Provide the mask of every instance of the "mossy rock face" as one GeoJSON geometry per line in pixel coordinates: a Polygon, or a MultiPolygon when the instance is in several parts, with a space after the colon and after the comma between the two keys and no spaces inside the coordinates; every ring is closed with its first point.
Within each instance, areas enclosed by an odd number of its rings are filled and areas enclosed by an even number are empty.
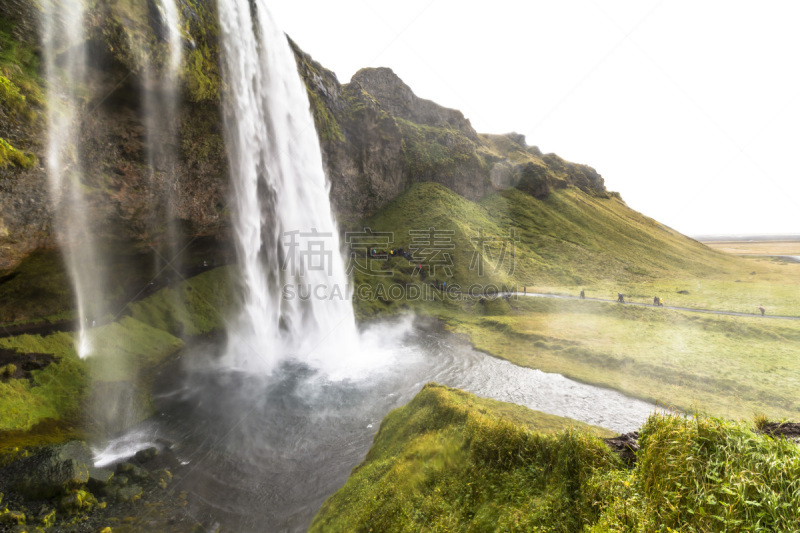
{"type": "Polygon", "coordinates": [[[92,465],[92,457],[90,449],[83,441],[72,441],[67,443],[46,448],[35,455],[21,462],[19,474],[14,484],[15,488],[26,497],[32,499],[46,499],[68,492],[72,489],[82,486],[89,480],[89,470],[92,465]]]}
{"type": "Polygon", "coordinates": [[[26,522],[26,516],[23,512],[19,511],[5,510],[0,512],[0,523],[10,525],[24,525],[26,522]]]}
{"type": "Polygon", "coordinates": [[[90,493],[84,490],[74,490],[59,500],[59,509],[63,512],[69,514],[76,514],[90,511],[97,503],[96,498],[90,493]]]}
{"type": "Polygon", "coordinates": [[[20,168],[27,169],[32,167],[36,163],[36,158],[31,154],[27,154],[13,147],[9,142],[2,138],[0,138],[0,168],[5,169],[12,165],[20,168]]]}
{"type": "Polygon", "coordinates": [[[46,507],[38,514],[37,520],[43,527],[48,528],[52,527],[55,523],[56,519],[56,510],[52,509],[48,510],[46,507]]]}
{"type": "Polygon", "coordinates": [[[131,484],[121,488],[117,491],[116,496],[117,501],[122,503],[135,502],[139,500],[142,496],[143,490],[139,485],[131,484]]]}
{"type": "Polygon", "coordinates": [[[110,483],[114,476],[114,471],[104,468],[91,467],[89,471],[88,487],[95,493],[98,494],[110,483]]]}
{"type": "Polygon", "coordinates": [[[151,460],[158,456],[158,449],[155,447],[149,447],[145,449],[137,451],[134,456],[135,460],[141,464],[146,463],[151,460]]]}

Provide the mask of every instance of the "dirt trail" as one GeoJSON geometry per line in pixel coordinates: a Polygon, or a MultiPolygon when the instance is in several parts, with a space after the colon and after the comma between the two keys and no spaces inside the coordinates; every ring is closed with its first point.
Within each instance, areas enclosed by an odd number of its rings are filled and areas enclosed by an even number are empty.
{"type": "MultiPolygon", "coordinates": [[[[800,317],[794,316],[771,315],[767,314],[763,316],[757,313],[745,313],[730,311],[704,309],[683,307],[671,306],[656,306],[655,304],[639,302],[627,302],[619,305],[629,305],[647,307],[661,307],[659,308],[699,313],[734,316],[767,318],[772,319],[777,319],[800,320],[800,317]]],[[[516,292],[515,295],[532,297],[579,300],[579,296],[524,292],[516,292]]],[[[617,303],[615,299],[591,298],[588,297],[584,300],[593,301],[617,303]]]]}

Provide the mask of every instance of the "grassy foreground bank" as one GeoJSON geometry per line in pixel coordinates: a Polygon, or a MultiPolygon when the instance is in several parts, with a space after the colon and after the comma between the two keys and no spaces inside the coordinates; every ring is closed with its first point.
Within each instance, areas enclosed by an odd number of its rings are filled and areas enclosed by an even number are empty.
{"type": "Polygon", "coordinates": [[[570,421],[540,415],[523,408],[477,398],[462,392],[430,383],[408,404],[387,415],[364,462],[355,469],[346,484],[323,505],[309,530],[313,532],[394,531],[651,531],[793,531],[800,527],[800,452],[795,444],[758,434],[751,425],[716,419],[653,415],[641,430],[637,465],[629,470],[590,429],[580,430],[570,421]]]}

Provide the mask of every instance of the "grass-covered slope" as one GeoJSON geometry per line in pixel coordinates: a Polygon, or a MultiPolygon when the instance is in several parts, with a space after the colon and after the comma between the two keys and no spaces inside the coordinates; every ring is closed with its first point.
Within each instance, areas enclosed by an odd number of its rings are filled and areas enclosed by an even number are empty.
{"type": "MultiPolygon", "coordinates": [[[[130,304],[119,319],[90,330],[94,345],[93,356],[80,360],[75,349],[75,332],[60,332],[49,335],[22,335],[0,338],[0,347],[23,354],[33,353],[54,355],[54,361],[42,369],[31,371],[31,379],[1,377],[0,382],[0,431],[28,431],[38,425],[58,421],[68,424],[77,422],[86,415],[91,395],[106,395],[115,389],[128,389],[132,391],[134,417],[140,419],[150,415],[149,383],[155,368],[184,345],[183,338],[205,334],[221,328],[232,298],[229,268],[223,266],[163,289],[140,301],[130,304]]],[[[90,426],[104,421],[88,420],[90,426]]]]}
{"type": "Polygon", "coordinates": [[[573,531],[597,516],[581,488],[597,469],[611,469],[617,460],[591,430],[579,431],[569,426],[576,422],[531,411],[521,407],[477,398],[457,390],[429,384],[409,404],[390,413],[384,420],[366,460],[354,470],[346,485],[327,501],[313,522],[310,531],[330,532],[381,531],[496,531],[516,528],[529,530],[537,525],[562,522],[564,531],[573,531]]]}
{"type": "Polygon", "coordinates": [[[355,469],[346,484],[323,505],[311,527],[310,531],[564,531],[793,531],[800,527],[800,512],[795,504],[800,490],[800,452],[795,444],[758,434],[749,425],[712,419],[653,415],[642,429],[637,467],[628,470],[591,431],[565,427],[553,417],[544,422],[534,413],[515,406],[513,417],[502,411],[511,408],[437,385],[428,385],[407,405],[388,414],[365,461],[355,469]]]}
{"type": "Polygon", "coordinates": [[[472,202],[435,183],[420,183],[411,187],[365,223],[373,230],[394,232],[395,246],[410,247],[413,237],[409,232],[434,228],[439,232],[453,232],[447,238],[452,244],[453,281],[461,284],[482,281],[511,282],[520,285],[572,285],[610,280],[618,282],[645,280],[667,276],[706,276],[737,268],[738,260],[715,251],[630,209],[616,197],[598,198],[575,188],[556,190],[540,200],[514,188],[485,197],[480,203],[472,202]],[[507,251],[504,262],[500,264],[498,253],[503,243],[514,244],[507,251]],[[481,280],[474,254],[480,255],[484,274],[481,280]]]}
{"type": "MultiPolygon", "coordinates": [[[[713,250],[632,210],[614,196],[600,197],[572,187],[555,190],[542,199],[513,188],[487,196],[479,202],[473,202],[438,184],[420,183],[409,188],[363,224],[374,232],[390,234],[393,242],[387,245],[376,242],[377,249],[393,248],[416,249],[414,264],[421,264],[427,275],[424,280],[405,258],[391,258],[387,261],[370,260],[365,263],[366,268],[355,268],[355,285],[369,285],[374,293],[378,285],[445,282],[466,292],[469,286],[528,287],[532,290],[565,290],[576,293],[582,288],[602,289],[609,297],[618,290],[643,285],[674,284],[675,280],[724,279],[746,276],[752,265],[713,250]]],[[[379,307],[374,300],[361,298],[358,303],[361,316],[369,316],[414,304],[399,298],[386,297],[379,307]]]]}
{"type": "Polygon", "coordinates": [[[800,447],[794,442],[757,433],[751,425],[712,418],[685,418],[677,416],[652,416],[642,428],[637,466],[634,470],[610,472],[593,480],[603,509],[601,518],[590,531],[800,531],[800,508],[797,504],[800,493],[800,447]]]}

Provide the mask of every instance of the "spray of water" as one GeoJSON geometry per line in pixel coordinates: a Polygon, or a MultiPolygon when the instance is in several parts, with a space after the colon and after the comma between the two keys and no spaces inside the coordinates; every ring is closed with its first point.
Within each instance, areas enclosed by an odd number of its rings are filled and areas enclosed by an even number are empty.
{"type": "Polygon", "coordinates": [[[224,122],[234,196],[231,209],[243,289],[243,303],[240,315],[231,323],[225,362],[228,366],[269,373],[283,360],[292,358],[321,367],[358,349],[354,315],[347,287],[348,283],[328,194],[328,186],[305,87],[299,77],[295,60],[287,41],[260,0],[219,0],[223,71],[225,79],[224,122]],[[311,287],[311,298],[285,297],[288,288],[311,287]]]}
{"type": "Polygon", "coordinates": [[[75,292],[79,322],[77,350],[81,357],[88,357],[93,351],[91,328],[107,314],[104,303],[105,280],[89,215],[89,203],[83,191],[84,174],[78,142],[80,127],[79,120],[83,93],[86,89],[87,53],[84,32],[84,8],[82,0],[42,0],[41,18],[45,73],[48,86],[48,145],[46,162],[57,238],[60,244],[75,292]]]}

